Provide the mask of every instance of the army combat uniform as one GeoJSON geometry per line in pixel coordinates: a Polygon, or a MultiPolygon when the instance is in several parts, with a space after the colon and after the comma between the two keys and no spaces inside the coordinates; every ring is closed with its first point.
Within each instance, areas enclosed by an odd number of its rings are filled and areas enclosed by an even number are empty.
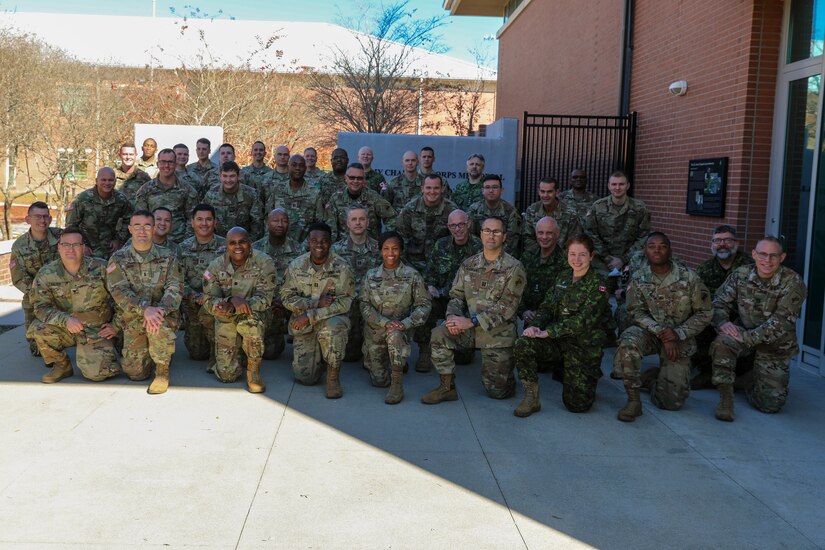
{"type": "Polygon", "coordinates": [[[197,181],[196,185],[189,184],[195,189],[199,199],[202,199],[213,186],[220,184],[219,167],[210,161],[208,165],[202,165],[197,161],[186,166],[186,170],[190,176],[197,181]]]}
{"type": "Polygon", "coordinates": [[[389,203],[377,193],[370,189],[366,188],[361,189],[357,197],[353,197],[347,187],[333,194],[326,206],[326,223],[332,228],[332,241],[342,240],[348,234],[347,221],[347,209],[356,204],[364,207],[367,211],[369,223],[367,230],[369,236],[376,240],[382,231],[382,221],[386,226],[387,230],[393,229],[397,213],[389,203]]]}
{"type": "Polygon", "coordinates": [[[548,291],[539,307],[532,325],[546,331],[549,337],[541,338],[519,337],[515,344],[515,361],[520,379],[524,382],[537,384],[537,365],[541,362],[563,362],[563,404],[569,411],[579,413],[590,409],[595,400],[597,383],[602,374],[601,368],[602,350],[605,337],[604,320],[609,313],[609,294],[603,280],[595,269],[590,269],[579,281],[574,281],[572,269],[568,268],[560,274],[548,291]]]}
{"type": "MultiPolygon", "coordinates": [[[[624,204],[620,206],[615,205],[611,195],[595,201],[584,218],[584,229],[593,241],[596,255],[592,264],[606,276],[608,271],[605,258],[609,256],[620,258],[626,266],[632,255],[643,250],[645,241],[651,230],[650,212],[643,202],[628,196],[624,204]]],[[[611,290],[615,290],[614,285],[609,285],[611,290]]]]}
{"type": "Polygon", "coordinates": [[[324,264],[315,266],[307,252],[291,262],[287,270],[284,284],[280,291],[282,303],[296,317],[306,313],[310,323],[299,331],[289,329],[294,338],[293,361],[293,375],[300,384],[311,385],[317,383],[324,370],[324,363],[337,374],[345,352],[350,322],[346,314],[350,309],[355,292],[354,274],[345,260],[332,252],[324,264]],[[318,303],[322,295],[334,293],[334,301],[328,307],[319,307],[318,303]]]}
{"type": "Polygon", "coordinates": [[[76,276],[68,273],[59,259],[46,264],[35,277],[31,293],[31,301],[36,317],[27,330],[27,335],[36,341],[45,362],[66,373],[72,373],[71,361],[64,350],[72,345],[77,347],[76,360],[78,368],[84,377],[90,380],[99,381],[115,376],[120,373],[113,340],[98,336],[103,324],[110,323],[113,313],[113,303],[105,287],[105,260],[84,257],[76,276]],[[71,316],[85,323],[82,332],[73,334],[67,330],[66,324],[71,316]]]}
{"type": "Polygon", "coordinates": [[[111,253],[110,248],[111,241],[117,241],[120,247],[129,239],[128,227],[133,209],[132,204],[122,192],[114,190],[111,197],[105,199],[100,196],[95,186],[80,193],[66,209],[66,225],[79,227],[84,233],[90,244],[92,255],[107,260],[111,253]]]}
{"type": "Polygon", "coordinates": [[[223,189],[223,185],[214,187],[207,192],[204,202],[213,206],[215,210],[215,234],[225,237],[227,232],[234,227],[242,227],[248,231],[251,239],[255,240],[261,237],[264,217],[262,204],[256,191],[252,188],[240,183],[238,189],[233,193],[228,193],[223,189]]]}
{"type": "Polygon", "coordinates": [[[314,171],[307,170],[303,178],[312,186],[319,190],[320,188],[320,181],[323,177],[327,175],[327,172],[316,167],[314,171]]]}
{"type": "Polygon", "coordinates": [[[369,371],[371,382],[374,386],[385,387],[389,385],[391,371],[402,372],[411,351],[409,333],[411,329],[423,325],[427,319],[430,311],[431,301],[422,277],[417,271],[401,263],[397,268],[391,270],[381,266],[369,270],[362,283],[358,301],[364,322],[364,365],[369,371]],[[389,321],[400,321],[406,330],[388,332],[385,327],[389,321]]]}
{"type": "MultiPolygon", "coordinates": [[[[320,207],[323,211],[332,195],[338,191],[346,188],[344,173],[339,176],[332,172],[327,173],[318,180],[319,198],[320,207]]],[[[317,219],[324,219],[323,215],[317,219]]]]}
{"type": "Polygon", "coordinates": [[[352,270],[355,278],[355,291],[349,313],[350,326],[344,361],[357,361],[361,356],[364,338],[363,333],[363,324],[358,298],[361,285],[368,270],[381,265],[380,251],[376,240],[368,236],[365,244],[356,244],[348,234],[345,238],[332,245],[332,252],[338,255],[348,263],[352,270]]]}
{"type": "Polygon", "coordinates": [[[614,358],[614,370],[625,382],[625,386],[635,390],[641,387],[641,371],[642,357],[658,352],[661,366],[650,390],[651,400],[657,407],[668,410],[677,410],[682,407],[690,391],[690,357],[695,351],[695,336],[705,328],[711,319],[711,301],[709,292],[696,273],[671,259],[671,269],[667,274],[660,276],[652,272],[649,262],[642,264],[632,278],[627,293],[627,312],[633,324],[620,335],[618,349],[614,358]],[[678,359],[674,361],[668,359],[658,335],[668,327],[677,334],[678,359]]]}
{"type": "Polygon", "coordinates": [[[783,266],[768,280],[761,279],[755,266],[743,266],[732,272],[716,293],[713,302],[713,326],[717,328],[734,319],[742,337],[741,341],[720,333],[711,346],[714,384],[733,384],[737,358],[755,349],[754,366],[754,384],[748,395],[749,402],[758,410],[769,413],[779,412],[787,400],[790,373],[789,364],[791,359],[798,351],[796,325],[807,291],[801,278],[791,269],[783,266]]]}
{"type": "Polygon", "coordinates": [[[450,200],[444,199],[436,206],[430,207],[425,204],[423,196],[418,196],[407,203],[401,211],[396,222],[396,229],[404,239],[403,257],[405,262],[423,275],[427,264],[427,259],[437,240],[450,234],[447,225],[449,214],[458,207],[450,200]]]}
{"type": "Polygon", "coordinates": [[[565,190],[557,196],[557,200],[564,202],[567,206],[575,211],[579,218],[579,219],[583,221],[589,209],[600,197],[585,190],[581,196],[577,196],[572,188],[565,190]]]}
{"type": "Polygon", "coordinates": [[[413,199],[421,195],[421,189],[424,179],[419,173],[416,173],[416,177],[412,180],[407,179],[406,175],[402,173],[391,180],[382,192],[382,196],[388,201],[398,213],[413,199]]]}
{"type": "Polygon", "coordinates": [[[276,272],[270,257],[264,253],[253,250],[243,265],[236,268],[225,255],[217,257],[210,263],[203,275],[204,283],[203,289],[205,297],[203,307],[214,317],[215,349],[215,372],[219,380],[229,383],[234,381],[243,373],[244,365],[239,351],[242,350],[248,360],[262,359],[264,348],[264,331],[266,320],[276,288],[276,272]],[[215,308],[219,303],[228,301],[235,297],[245,298],[252,310],[252,315],[234,313],[227,316],[216,315],[215,308]]]}
{"type": "Polygon", "coordinates": [[[373,169],[369,169],[371,170],[365,172],[364,176],[367,183],[367,187],[372,190],[379,194],[385,189],[387,185],[386,180],[383,174],[373,169]]]}
{"type": "Polygon", "coordinates": [[[466,212],[470,206],[484,199],[482,191],[484,176],[483,174],[477,183],[472,183],[467,179],[457,184],[452,193],[451,199],[458,207],[466,212]]]}
{"type": "Polygon", "coordinates": [[[557,222],[559,229],[558,245],[563,248],[570,237],[583,233],[581,220],[575,210],[569,207],[563,202],[557,201],[556,208],[551,212],[546,212],[541,201],[539,201],[529,206],[525,212],[522,227],[522,242],[525,254],[528,250],[538,250],[539,246],[536,240],[535,229],[537,222],[544,217],[552,217],[557,222]]]}
{"type": "Polygon", "coordinates": [[[501,199],[495,208],[491,208],[483,199],[471,205],[467,212],[468,215],[473,222],[473,226],[472,230],[473,234],[479,235],[484,220],[490,217],[497,217],[505,222],[507,234],[504,244],[504,251],[516,258],[520,253],[521,225],[522,219],[516,208],[505,200],[501,199]]]}
{"type": "Polygon", "coordinates": [[[267,182],[272,172],[274,170],[265,164],[259,167],[252,164],[241,168],[239,180],[241,184],[246,185],[255,189],[262,204],[266,203],[266,195],[270,187],[267,182]]]}
{"type": "Polygon", "coordinates": [[[315,221],[324,219],[324,213],[323,206],[320,201],[318,190],[305,181],[299,189],[293,189],[288,183],[272,190],[266,201],[265,210],[266,215],[276,208],[283,208],[287,212],[289,223],[288,236],[298,242],[302,242],[306,239],[308,232],[306,228],[315,221]]]}
{"type": "Polygon", "coordinates": [[[177,243],[181,242],[193,232],[189,220],[192,210],[198,203],[198,198],[196,190],[176,177],[175,182],[170,187],[163,184],[156,178],[144,185],[138,192],[135,199],[135,210],[144,209],[152,212],[156,207],[164,206],[172,212],[172,226],[168,236],[177,243]]]}
{"type": "Polygon", "coordinates": [[[116,182],[115,190],[119,191],[133,204],[138,190],[146,183],[151,180],[151,176],[136,166],[129,172],[123,172],[120,165],[112,168],[115,172],[116,182]]]}

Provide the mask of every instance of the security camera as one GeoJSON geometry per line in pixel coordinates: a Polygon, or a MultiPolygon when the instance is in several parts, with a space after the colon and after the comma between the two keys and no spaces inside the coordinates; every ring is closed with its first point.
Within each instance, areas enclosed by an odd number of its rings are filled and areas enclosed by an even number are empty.
{"type": "Polygon", "coordinates": [[[682,96],[686,94],[688,90],[688,85],[687,81],[682,80],[671,83],[669,87],[669,92],[673,95],[678,96],[682,96]]]}

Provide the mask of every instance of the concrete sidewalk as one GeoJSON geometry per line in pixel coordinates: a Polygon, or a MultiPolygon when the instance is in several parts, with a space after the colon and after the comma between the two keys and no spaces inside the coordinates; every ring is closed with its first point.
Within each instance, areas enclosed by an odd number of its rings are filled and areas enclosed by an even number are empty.
{"type": "Polygon", "coordinates": [[[437,384],[437,375],[410,373],[405,380],[405,400],[395,407],[383,404],[384,390],[370,387],[366,372],[352,362],[342,368],[343,400],[325,400],[322,386],[304,387],[291,382],[291,346],[280,360],[263,362],[267,394],[249,395],[241,382],[225,386],[204,371],[206,365],[188,360],[180,337],[168,394],[147,396],[147,382],[133,384],[124,377],[96,384],[75,376],[54,385],[42,385],[43,361],[29,356],[21,327],[0,336],[0,548],[497,548],[825,548],[825,379],[797,370],[793,372],[789,405],[780,415],[756,413],[736,394],[736,423],[722,423],[712,417],[718,394],[711,391],[694,392],[682,412],[658,411],[644,394],[645,414],[630,425],[615,419],[625,397],[619,383],[603,377],[593,411],[580,415],[568,413],[561,404],[561,386],[542,375],[542,411],[525,420],[511,415],[518,400],[488,400],[480,384],[479,363],[458,370],[459,401],[432,406],[420,405],[419,397],[437,384]]]}

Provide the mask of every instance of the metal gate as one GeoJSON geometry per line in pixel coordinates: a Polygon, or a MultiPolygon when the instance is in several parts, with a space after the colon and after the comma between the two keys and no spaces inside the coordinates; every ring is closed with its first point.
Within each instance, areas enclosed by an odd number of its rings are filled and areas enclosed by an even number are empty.
{"type": "Polygon", "coordinates": [[[604,197],[607,193],[607,181],[610,174],[616,170],[624,170],[632,180],[634,165],[636,129],[636,112],[623,116],[555,115],[531,114],[524,111],[521,169],[521,185],[518,200],[519,211],[523,211],[532,203],[538,200],[538,182],[545,177],[553,177],[557,179],[562,190],[569,189],[569,173],[574,169],[583,169],[588,175],[588,191],[604,197]]]}

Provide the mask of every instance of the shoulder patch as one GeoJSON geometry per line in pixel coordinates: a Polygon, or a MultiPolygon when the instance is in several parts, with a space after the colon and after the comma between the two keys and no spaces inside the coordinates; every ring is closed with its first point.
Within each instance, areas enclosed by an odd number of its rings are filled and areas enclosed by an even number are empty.
{"type": "Polygon", "coordinates": [[[13,258],[9,263],[9,269],[11,269],[15,267],[16,266],[16,262],[13,258]]]}
{"type": "Polygon", "coordinates": [[[204,278],[208,280],[210,280],[214,277],[213,276],[208,270],[205,270],[204,273],[204,278]]]}
{"type": "Polygon", "coordinates": [[[109,264],[106,269],[107,273],[111,273],[115,270],[117,269],[117,264],[113,262],[109,264]]]}
{"type": "Polygon", "coordinates": [[[607,292],[607,287],[603,285],[600,285],[598,288],[599,291],[603,293],[607,292]]]}

